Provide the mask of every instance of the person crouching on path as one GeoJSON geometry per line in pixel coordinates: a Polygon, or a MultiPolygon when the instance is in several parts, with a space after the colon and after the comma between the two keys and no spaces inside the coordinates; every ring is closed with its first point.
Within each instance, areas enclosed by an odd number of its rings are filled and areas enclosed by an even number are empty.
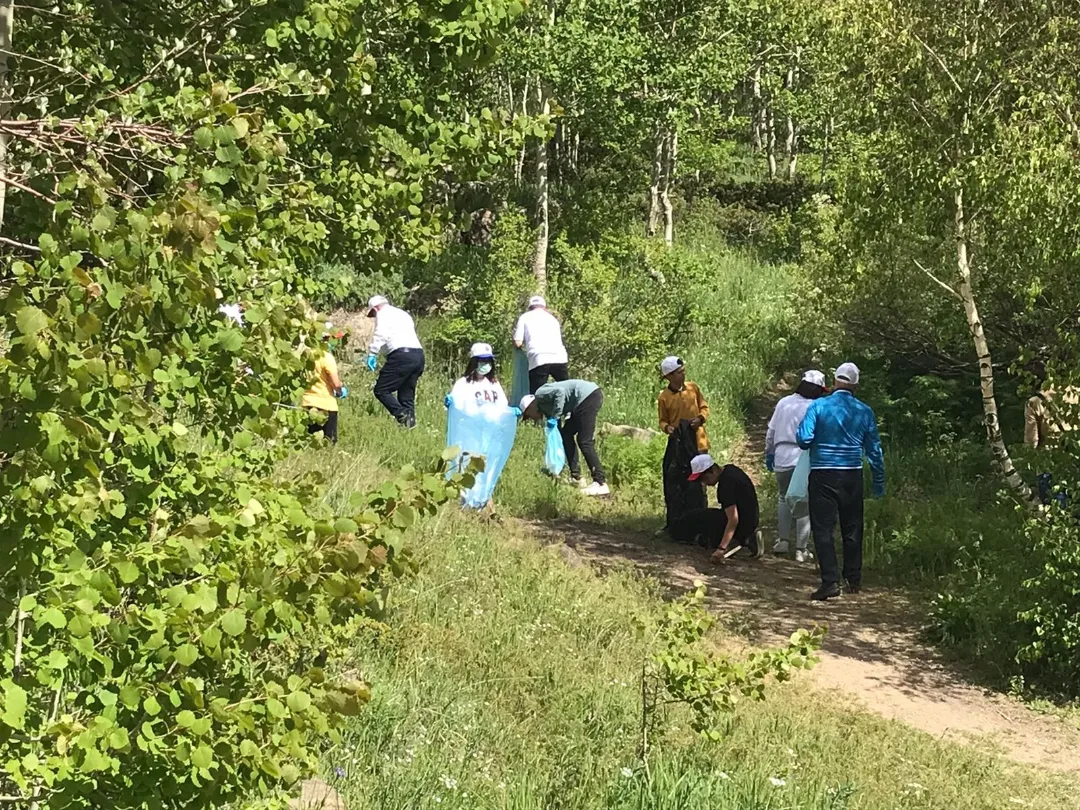
{"type": "Polygon", "coordinates": [[[843,575],[850,593],[858,593],[861,588],[863,541],[863,455],[868,460],[872,474],[872,493],[875,498],[883,497],[885,492],[885,468],[875,414],[870,407],[855,397],[861,373],[854,363],[843,363],[836,370],[834,392],[811,403],[797,431],[798,446],[811,452],[808,490],[811,527],[821,575],[821,587],[812,593],[811,599],[823,601],[840,596],[840,580],[833,531],[838,519],[843,543],[843,575]]]}
{"type": "Polygon", "coordinates": [[[603,403],[603,392],[597,384],[582,380],[567,380],[541,385],[534,395],[530,394],[522,398],[520,405],[523,419],[538,421],[545,419],[565,420],[560,429],[565,453],[572,480],[581,487],[582,483],[578,447],[584,457],[592,476],[592,483],[583,489],[583,494],[590,496],[603,496],[611,493],[605,481],[605,474],[595,448],[595,433],[598,415],[603,403]]]}
{"type": "Polygon", "coordinates": [[[314,366],[314,377],[310,387],[302,397],[301,407],[307,409],[312,418],[307,429],[309,434],[321,432],[332,444],[338,441],[338,425],[339,407],[337,399],[347,396],[349,390],[342,385],[335,359],[329,349],[329,335],[324,335],[323,353],[316,358],[314,366]]]}
{"type": "Polygon", "coordinates": [[[497,378],[495,366],[495,356],[491,345],[486,343],[474,343],[470,350],[470,357],[463,377],[457,379],[447,399],[452,400],[462,406],[466,403],[479,407],[494,405],[504,408],[510,407],[504,390],[497,378]]]}
{"type": "Polygon", "coordinates": [[[774,554],[785,555],[789,553],[793,527],[795,536],[795,561],[802,563],[810,559],[808,548],[811,533],[808,501],[802,502],[792,509],[785,497],[796,465],[803,451],[798,445],[796,433],[811,403],[826,393],[826,381],[823,372],[808,369],[794,393],[781,399],[777,404],[768,425],[766,437],[766,468],[776,476],[778,499],[778,539],[772,550],[774,554]]]}
{"type": "Polygon", "coordinates": [[[418,381],[425,368],[425,355],[416,333],[413,319],[408,313],[390,305],[385,296],[375,295],[368,302],[368,318],[375,318],[374,333],[368,348],[367,367],[370,371],[375,372],[378,354],[385,353],[386,358],[373,389],[374,395],[392,416],[404,427],[411,428],[416,427],[415,406],[415,394],[418,381]]]}
{"type": "Polygon", "coordinates": [[[558,320],[548,311],[545,299],[538,295],[530,298],[527,311],[518,317],[513,334],[514,345],[526,352],[529,366],[529,393],[535,395],[538,389],[551,378],[557,382],[568,381],[568,356],[563,342],[561,326],[558,320]]]}
{"type": "Polygon", "coordinates": [[[667,380],[668,386],[659,394],[657,404],[660,429],[669,437],[662,467],[666,516],[665,526],[659,534],[670,534],[671,527],[687,511],[707,507],[707,497],[700,483],[688,480],[691,459],[698,454],[709,452],[709,442],[705,427],[709,414],[709,407],[696,384],[686,380],[685,366],[681,358],[669,355],[660,364],[661,375],[667,380]]]}
{"type": "Polygon", "coordinates": [[[710,560],[716,564],[723,564],[739,548],[745,546],[756,560],[765,553],[758,530],[759,518],[759,505],[754,484],[743,470],[731,463],[720,467],[709,454],[700,454],[691,461],[691,472],[688,479],[707,487],[716,486],[719,508],[702,508],[689,511],[672,526],[671,535],[676,541],[701,544],[714,550],[710,560]]]}

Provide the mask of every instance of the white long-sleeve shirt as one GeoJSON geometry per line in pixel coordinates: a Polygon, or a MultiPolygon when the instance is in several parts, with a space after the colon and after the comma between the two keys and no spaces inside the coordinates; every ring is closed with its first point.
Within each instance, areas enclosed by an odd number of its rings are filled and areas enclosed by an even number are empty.
{"type": "Polygon", "coordinates": [[[775,469],[787,469],[795,467],[802,452],[797,443],[796,433],[812,401],[797,394],[792,394],[781,399],[776,406],[768,426],[766,438],[766,454],[775,454],[775,469]]]}
{"type": "Polygon", "coordinates": [[[530,370],[546,364],[564,364],[568,362],[568,355],[563,343],[561,326],[556,318],[544,308],[536,308],[523,313],[517,321],[513,336],[514,344],[521,344],[527,353],[530,370]]]}
{"type": "Polygon", "coordinates": [[[385,305],[377,311],[375,318],[375,330],[368,349],[369,354],[377,355],[381,353],[388,355],[394,351],[404,348],[417,349],[423,348],[416,334],[413,318],[405,311],[390,305],[385,305]]]}

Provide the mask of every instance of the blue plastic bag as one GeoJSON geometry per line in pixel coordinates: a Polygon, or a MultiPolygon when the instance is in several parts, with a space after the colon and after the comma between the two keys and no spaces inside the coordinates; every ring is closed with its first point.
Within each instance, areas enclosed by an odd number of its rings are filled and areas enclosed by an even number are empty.
{"type": "Polygon", "coordinates": [[[460,471],[465,469],[471,457],[482,456],[485,462],[484,470],[477,475],[473,487],[462,493],[462,503],[467,507],[477,509],[482,508],[490,501],[515,440],[518,421],[513,412],[506,405],[492,403],[481,407],[449,399],[448,407],[447,447],[456,447],[461,451],[452,470],[460,471]]]}
{"type": "Polygon", "coordinates": [[[804,450],[801,454],[792,474],[785,498],[788,506],[792,508],[808,499],[808,481],[810,470],[810,451],[804,450]]]}
{"type": "Polygon", "coordinates": [[[559,429],[557,420],[548,419],[545,426],[545,467],[548,473],[555,477],[560,475],[566,463],[566,457],[562,437],[559,429]]]}
{"type": "Polygon", "coordinates": [[[510,397],[510,405],[518,406],[522,398],[530,392],[528,359],[526,353],[520,349],[515,348],[513,352],[513,368],[510,397]]]}

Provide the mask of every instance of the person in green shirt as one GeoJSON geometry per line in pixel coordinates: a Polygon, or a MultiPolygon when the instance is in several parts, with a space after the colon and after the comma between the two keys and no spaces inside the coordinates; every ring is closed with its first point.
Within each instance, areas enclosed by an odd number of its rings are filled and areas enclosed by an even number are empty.
{"type": "Polygon", "coordinates": [[[605,475],[595,447],[595,433],[598,414],[603,403],[603,392],[597,384],[584,380],[572,379],[543,385],[534,394],[522,397],[520,404],[523,419],[529,419],[538,422],[545,419],[563,420],[560,432],[572,480],[583,486],[583,494],[591,496],[603,496],[611,493],[605,481],[605,475]],[[578,451],[579,447],[591,472],[593,482],[585,487],[582,481],[578,451]]]}

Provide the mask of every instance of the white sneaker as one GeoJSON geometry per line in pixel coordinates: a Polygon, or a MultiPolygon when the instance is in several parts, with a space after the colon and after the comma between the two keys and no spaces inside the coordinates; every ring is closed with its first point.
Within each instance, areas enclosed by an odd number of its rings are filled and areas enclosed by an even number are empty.
{"type": "Polygon", "coordinates": [[[803,550],[795,550],[794,560],[798,563],[803,563],[811,561],[813,558],[809,551],[803,550]]]}
{"type": "Polygon", "coordinates": [[[575,479],[571,479],[571,483],[578,488],[583,490],[589,487],[593,483],[583,478],[577,478],[575,479]]]}
{"type": "Polygon", "coordinates": [[[610,494],[610,488],[605,484],[594,482],[582,489],[582,494],[590,497],[601,496],[605,496],[610,494]]]}
{"type": "Polygon", "coordinates": [[[788,540],[778,539],[773,546],[772,553],[778,555],[785,555],[789,553],[789,545],[788,540]]]}

